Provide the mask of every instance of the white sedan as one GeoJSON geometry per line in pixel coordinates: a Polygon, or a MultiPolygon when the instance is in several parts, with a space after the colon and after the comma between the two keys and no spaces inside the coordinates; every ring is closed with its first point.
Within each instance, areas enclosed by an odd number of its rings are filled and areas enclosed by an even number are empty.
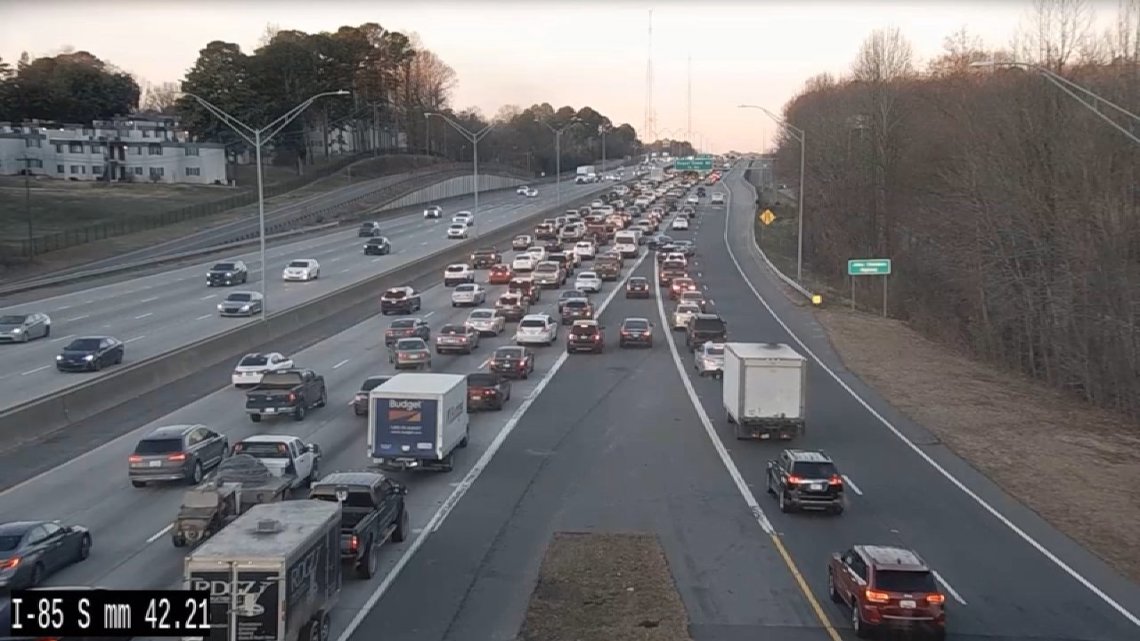
{"type": "Polygon", "coordinates": [[[671,226],[672,230],[689,230],[689,222],[687,218],[679,217],[673,219],[671,226]]]}
{"type": "Polygon", "coordinates": [[[516,344],[521,345],[536,344],[549,345],[556,341],[558,336],[558,324],[549,314],[531,314],[525,316],[520,320],[515,337],[516,344]]]}
{"type": "Polygon", "coordinates": [[[687,204],[694,205],[699,204],[699,198],[696,194],[688,196],[687,201],[686,199],[687,204]]]}
{"type": "Polygon", "coordinates": [[[299,259],[290,261],[283,271],[283,281],[307,281],[319,279],[320,274],[320,266],[317,260],[311,259],[299,259]]]}
{"type": "Polygon", "coordinates": [[[527,195],[528,191],[531,189],[527,186],[523,185],[524,186],[519,186],[516,190],[516,194],[521,195],[527,195]]]}
{"type": "Polygon", "coordinates": [[[531,188],[526,191],[525,196],[529,198],[533,198],[538,196],[538,190],[534,188],[531,188]]]}
{"type": "Polygon", "coordinates": [[[442,217],[442,208],[437,205],[433,205],[426,208],[423,213],[423,217],[426,219],[438,219],[442,217]]]}
{"type": "Polygon", "coordinates": [[[264,374],[294,367],[294,361],[280,353],[252,353],[244,356],[235,368],[231,377],[231,383],[237,387],[259,385],[264,374]]]}
{"type": "Polygon", "coordinates": [[[586,271],[577,276],[574,285],[574,289],[595,293],[600,292],[602,288],[602,281],[595,271],[586,271]]]}
{"type": "Polygon", "coordinates": [[[473,306],[485,303],[486,299],[486,291],[481,285],[473,283],[465,283],[457,286],[452,292],[451,299],[453,307],[466,306],[473,306]]]}
{"type": "Polygon", "coordinates": [[[468,236],[468,226],[463,223],[452,223],[447,230],[447,239],[466,239],[468,236]]]}

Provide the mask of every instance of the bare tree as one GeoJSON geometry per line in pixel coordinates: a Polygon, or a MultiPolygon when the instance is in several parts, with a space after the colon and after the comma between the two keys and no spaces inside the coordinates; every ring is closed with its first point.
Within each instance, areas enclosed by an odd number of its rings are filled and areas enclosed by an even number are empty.
{"type": "Polygon", "coordinates": [[[1093,31],[1094,12],[1088,0],[1034,0],[1033,8],[1015,38],[1015,51],[1020,59],[1036,63],[1057,71],[1076,60],[1082,49],[1088,50],[1093,31]]]}
{"type": "Polygon", "coordinates": [[[913,48],[896,26],[884,29],[877,29],[863,42],[853,68],[854,77],[858,80],[871,83],[883,83],[907,77],[913,74],[913,65],[914,59],[913,48]]]}
{"type": "Polygon", "coordinates": [[[987,51],[980,37],[969,33],[965,26],[944,39],[943,54],[930,61],[927,68],[929,74],[936,76],[945,76],[972,72],[972,65],[977,62],[993,59],[992,53],[987,51]]]}
{"type": "Polygon", "coordinates": [[[266,23],[263,32],[258,41],[258,48],[264,47],[270,44],[281,31],[280,26],[275,23],[266,23]]]}
{"type": "Polygon", "coordinates": [[[147,83],[141,103],[141,108],[146,111],[151,111],[163,114],[173,114],[178,100],[182,95],[180,83],[166,82],[159,85],[147,83]]]}

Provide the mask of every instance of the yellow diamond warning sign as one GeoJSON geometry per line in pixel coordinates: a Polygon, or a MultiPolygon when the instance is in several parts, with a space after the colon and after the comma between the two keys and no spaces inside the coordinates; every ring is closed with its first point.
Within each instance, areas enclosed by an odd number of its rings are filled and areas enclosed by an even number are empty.
{"type": "Polygon", "coordinates": [[[776,218],[775,214],[769,209],[766,209],[758,215],[759,220],[766,226],[771,224],[776,218]]]}

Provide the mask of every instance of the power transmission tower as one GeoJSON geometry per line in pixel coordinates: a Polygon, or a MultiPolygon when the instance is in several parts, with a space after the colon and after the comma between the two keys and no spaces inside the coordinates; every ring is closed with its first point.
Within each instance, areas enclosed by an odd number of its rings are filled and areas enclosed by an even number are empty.
{"type": "Polygon", "coordinates": [[[692,98],[691,53],[688,57],[687,66],[687,117],[686,142],[692,143],[692,98]]]}
{"type": "Polygon", "coordinates": [[[654,79],[653,60],[652,9],[649,10],[648,38],[647,68],[646,71],[646,90],[644,124],[643,130],[644,136],[644,140],[648,143],[656,140],[655,129],[655,113],[653,105],[653,89],[654,79]]]}

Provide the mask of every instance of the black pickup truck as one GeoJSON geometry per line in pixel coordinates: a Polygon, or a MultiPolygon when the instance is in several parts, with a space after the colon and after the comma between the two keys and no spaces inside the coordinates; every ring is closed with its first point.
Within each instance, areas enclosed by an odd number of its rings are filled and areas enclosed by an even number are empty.
{"type": "Polygon", "coordinates": [[[369,471],[330,473],[311,486],[310,499],[341,503],[342,508],[341,525],[341,562],[352,566],[360,579],[371,579],[377,571],[379,548],[388,541],[399,543],[405,540],[410,531],[409,519],[405,504],[406,487],[381,473],[369,471]]]}
{"type": "Polygon", "coordinates": [[[485,248],[476,249],[470,256],[470,263],[474,269],[487,269],[495,265],[502,263],[502,255],[495,247],[485,248]]]}
{"type": "Polygon", "coordinates": [[[308,409],[325,406],[327,402],[327,394],[324,377],[308,369],[287,369],[265,374],[258,385],[246,393],[246,411],[252,422],[260,422],[263,416],[274,416],[291,415],[296,422],[303,420],[308,409]]]}

